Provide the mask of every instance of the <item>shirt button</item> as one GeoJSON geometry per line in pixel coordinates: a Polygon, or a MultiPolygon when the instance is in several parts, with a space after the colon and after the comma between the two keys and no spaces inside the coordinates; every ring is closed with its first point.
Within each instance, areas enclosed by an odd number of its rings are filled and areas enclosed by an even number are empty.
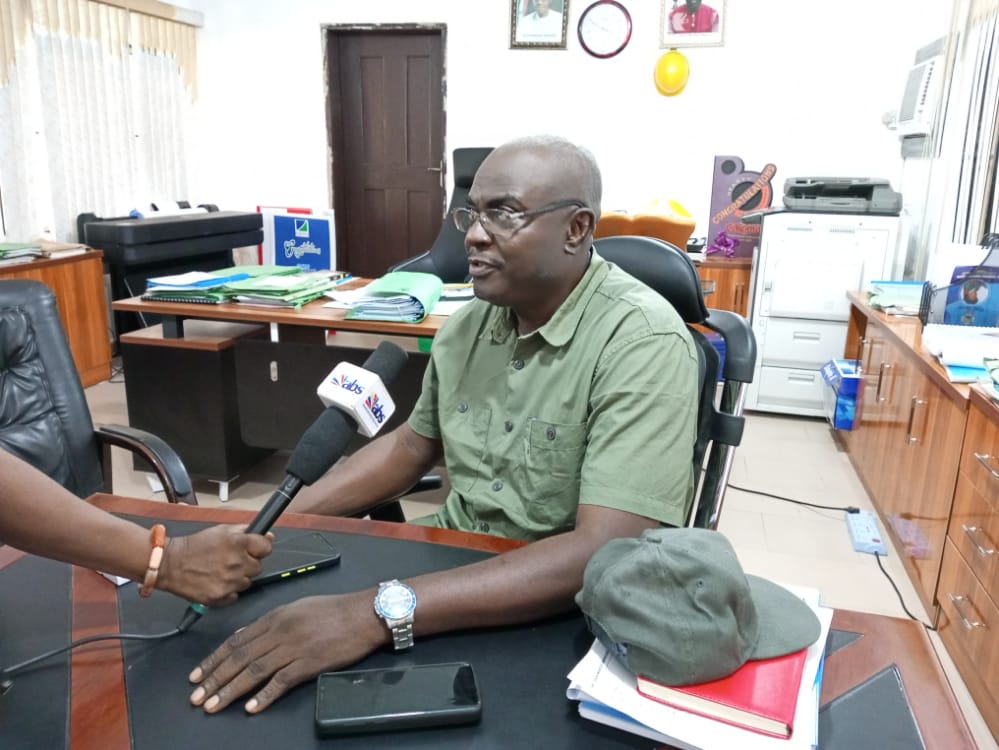
{"type": "Polygon", "coordinates": [[[490,528],[489,524],[486,522],[480,522],[478,525],[479,532],[480,531],[484,533],[488,532],[490,528]]]}
{"type": "Polygon", "coordinates": [[[492,489],[497,492],[503,489],[503,482],[499,480],[495,480],[492,485],[492,489]]]}
{"type": "Polygon", "coordinates": [[[465,413],[469,410],[467,409],[469,408],[467,403],[462,402],[458,405],[457,410],[460,413],[465,413]]]}
{"type": "Polygon", "coordinates": [[[517,359],[513,361],[513,365],[514,369],[519,370],[523,369],[525,362],[521,359],[517,359]]]}
{"type": "Polygon", "coordinates": [[[549,426],[546,431],[546,435],[547,439],[551,441],[556,439],[556,430],[554,426],[549,426]]]}
{"type": "Polygon", "coordinates": [[[514,425],[513,422],[509,420],[505,422],[504,427],[506,432],[510,432],[514,429],[514,425]]]}

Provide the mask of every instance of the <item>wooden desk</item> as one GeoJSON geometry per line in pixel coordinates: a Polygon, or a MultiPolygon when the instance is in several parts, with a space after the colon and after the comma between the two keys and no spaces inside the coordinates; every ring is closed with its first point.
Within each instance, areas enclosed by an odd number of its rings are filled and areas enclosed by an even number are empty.
{"type": "Polygon", "coordinates": [[[36,259],[22,263],[0,266],[0,279],[32,279],[45,283],[55,294],[59,316],[63,325],[74,361],[83,386],[88,387],[110,378],[111,349],[106,297],[102,263],[103,253],[98,250],[90,250],[84,253],[58,258],[36,259]]]}
{"type": "MultiPolygon", "coordinates": [[[[421,323],[400,323],[381,321],[346,320],[347,310],[323,306],[330,300],[324,298],[312,302],[298,309],[273,308],[228,302],[215,305],[147,301],[136,297],[112,302],[114,310],[163,315],[163,332],[166,337],[184,337],[183,320],[188,319],[200,319],[250,323],[268,323],[274,326],[288,326],[297,328],[328,329],[366,333],[424,337],[432,337],[446,320],[445,316],[428,316],[421,323]]],[[[367,284],[371,279],[357,279],[338,288],[345,291],[367,284]]]]}
{"type": "MultiPolygon", "coordinates": [[[[924,630],[916,622],[847,611],[836,611],[832,628],[864,634],[860,639],[827,657],[822,695],[823,704],[894,662],[897,666],[928,750],[955,750],[975,747],[924,630]]],[[[71,702],[67,747],[71,750],[123,750],[131,748],[122,649],[99,644],[76,651],[71,661],[71,702]]],[[[475,534],[364,520],[284,514],[277,525],[428,542],[498,553],[517,546],[519,542],[475,534]]],[[[119,630],[116,589],[91,571],[74,568],[72,586],[72,638],[119,630]]],[[[162,519],[207,522],[247,522],[255,515],[249,511],[201,508],[95,494],[91,501],[108,511],[162,519]]],[[[0,569],[22,556],[18,551],[0,547],[0,569]]],[[[537,638],[533,626],[520,629],[524,638],[537,638]]],[[[567,703],[566,720],[576,711],[567,703]]],[[[554,738],[548,737],[551,746],[562,746],[554,738]]],[[[192,721],[201,717],[192,709],[192,721]]],[[[565,674],[573,665],[565,664],[565,674]]]]}

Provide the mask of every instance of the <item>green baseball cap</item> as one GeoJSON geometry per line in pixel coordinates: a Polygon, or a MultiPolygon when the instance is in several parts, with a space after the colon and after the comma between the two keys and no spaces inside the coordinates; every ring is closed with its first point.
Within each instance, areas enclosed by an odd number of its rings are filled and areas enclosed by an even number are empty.
{"type": "Polygon", "coordinates": [[[631,671],[668,685],[698,684],[727,677],[749,660],[773,658],[806,648],[820,638],[820,623],[810,607],[785,588],[761,578],[745,574],[728,539],[717,531],[686,528],[658,528],[645,531],[641,537],[610,540],[593,555],[585,570],[582,590],[574,597],[593,633],[619,655],[631,671]]]}

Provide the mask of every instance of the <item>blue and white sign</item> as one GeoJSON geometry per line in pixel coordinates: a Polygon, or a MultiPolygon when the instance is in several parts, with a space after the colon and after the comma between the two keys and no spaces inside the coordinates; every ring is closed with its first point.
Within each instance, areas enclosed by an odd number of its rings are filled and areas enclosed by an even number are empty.
{"type": "Polygon", "coordinates": [[[273,232],[274,264],[284,266],[297,266],[305,270],[326,270],[335,269],[334,235],[332,217],[312,215],[273,215],[273,232]]]}

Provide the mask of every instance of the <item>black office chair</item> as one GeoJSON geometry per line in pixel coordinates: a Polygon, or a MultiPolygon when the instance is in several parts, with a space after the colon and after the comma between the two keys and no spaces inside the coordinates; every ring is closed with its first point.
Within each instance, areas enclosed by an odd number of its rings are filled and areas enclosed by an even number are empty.
{"type": "Polygon", "coordinates": [[[649,286],[671,302],[687,325],[698,347],[700,398],[698,413],[698,427],[693,462],[698,480],[694,503],[688,525],[711,529],[717,528],[736,446],[740,444],[744,428],[743,411],[747,387],[752,380],[757,353],[755,337],[747,320],[734,312],[706,308],[697,270],[686,253],[670,243],[654,238],[635,235],[602,238],[594,241],[594,248],[598,254],[649,286]],[[722,337],[725,347],[724,364],[719,378],[719,352],[700,328],[710,329],[722,337]]]}
{"type": "Polygon", "coordinates": [[[26,461],[81,498],[97,492],[112,492],[111,446],[125,447],[149,463],[162,482],[168,501],[197,505],[197,499],[185,467],[179,456],[161,439],[147,432],[124,426],[110,425],[95,427],[57,310],[55,296],[45,284],[31,280],[0,280],[0,448],[26,461]]]}
{"type": "Polygon", "coordinates": [[[454,188],[441,229],[435,241],[429,250],[393,266],[389,271],[408,271],[432,273],[441,278],[444,283],[462,283],[468,278],[467,256],[464,247],[464,234],[455,227],[450,215],[452,209],[466,206],[468,193],[477,170],[493,148],[489,147],[456,148],[453,154],[454,176],[454,188]]]}

